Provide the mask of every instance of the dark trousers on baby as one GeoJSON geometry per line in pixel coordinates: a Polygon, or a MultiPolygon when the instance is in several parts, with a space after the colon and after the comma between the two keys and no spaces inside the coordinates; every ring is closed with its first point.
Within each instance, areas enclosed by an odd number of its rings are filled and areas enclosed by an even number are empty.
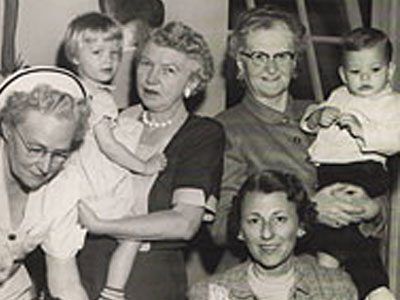
{"type": "MultiPolygon", "coordinates": [[[[315,229],[310,242],[314,250],[328,253],[338,259],[352,278],[358,290],[361,299],[363,299],[373,290],[381,286],[388,286],[388,276],[380,257],[379,247],[380,241],[372,237],[365,237],[360,231],[357,225],[353,224],[342,228],[332,228],[319,223],[315,229]]],[[[320,165],[317,170],[319,189],[337,182],[350,183],[362,187],[368,195],[372,198],[383,195],[389,190],[389,175],[381,163],[370,161],[345,164],[328,164],[320,165]]]]}

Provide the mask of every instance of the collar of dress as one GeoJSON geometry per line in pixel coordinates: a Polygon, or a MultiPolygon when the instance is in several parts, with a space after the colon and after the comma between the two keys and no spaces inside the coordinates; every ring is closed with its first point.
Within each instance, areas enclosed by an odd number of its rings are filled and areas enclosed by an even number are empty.
{"type": "MultiPolygon", "coordinates": [[[[248,282],[247,275],[248,268],[251,263],[252,262],[248,261],[244,263],[233,269],[233,276],[230,277],[228,281],[223,284],[229,290],[229,294],[232,299],[254,299],[254,295],[248,282]]],[[[296,257],[294,259],[294,265],[296,280],[295,278],[294,293],[301,293],[307,295],[311,294],[311,289],[312,283],[307,275],[307,267],[303,262],[296,257]]]]}

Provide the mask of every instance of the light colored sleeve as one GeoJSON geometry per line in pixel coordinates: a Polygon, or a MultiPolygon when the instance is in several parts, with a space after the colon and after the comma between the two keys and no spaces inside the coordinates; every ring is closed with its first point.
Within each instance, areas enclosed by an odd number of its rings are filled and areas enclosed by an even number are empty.
{"type": "Polygon", "coordinates": [[[315,128],[311,128],[308,123],[309,120],[313,113],[325,107],[332,106],[337,108],[341,111],[344,104],[348,98],[348,93],[346,87],[340,86],[332,91],[330,95],[327,100],[321,103],[317,104],[312,104],[308,106],[303,116],[300,121],[300,127],[303,131],[307,133],[316,134],[319,130],[321,126],[316,126],[315,128]]]}
{"type": "Polygon", "coordinates": [[[381,154],[389,156],[400,152],[400,109],[398,109],[399,113],[396,117],[389,118],[382,113],[382,118],[379,122],[373,121],[367,117],[363,114],[355,112],[354,114],[360,122],[361,124],[363,135],[362,139],[356,139],[359,146],[362,152],[372,152],[381,154]]]}
{"type": "Polygon", "coordinates": [[[44,215],[50,224],[49,230],[41,246],[46,253],[53,257],[63,259],[74,257],[78,251],[83,247],[86,232],[78,222],[77,202],[80,198],[81,192],[82,191],[80,169],[73,165],[68,165],[54,180],[50,182],[48,189],[46,191],[46,197],[43,208],[44,215]]]}
{"type": "Polygon", "coordinates": [[[98,91],[93,97],[90,103],[91,105],[91,114],[89,119],[89,123],[90,127],[92,127],[99,123],[105,117],[115,121],[118,116],[118,109],[111,94],[104,91],[98,91]]]}
{"type": "Polygon", "coordinates": [[[317,133],[320,128],[320,127],[318,124],[315,128],[311,128],[309,125],[309,119],[311,116],[313,114],[324,106],[320,105],[322,104],[312,104],[308,106],[305,112],[300,121],[300,127],[304,132],[313,134],[317,133]]]}

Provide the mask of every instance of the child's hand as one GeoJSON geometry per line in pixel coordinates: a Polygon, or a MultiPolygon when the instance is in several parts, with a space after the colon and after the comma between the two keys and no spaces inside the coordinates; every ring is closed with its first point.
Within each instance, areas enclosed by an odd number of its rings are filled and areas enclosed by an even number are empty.
{"type": "Polygon", "coordinates": [[[167,160],[166,156],[162,153],[158,153],[154,155],[146,162],[144,173],[143,171],[143,174],[147,175],[151,175],[163,170],[167,165],[167,160]]]}
{"type": "Polygon", "coordinates": [[[320,116],[319,125],[322,127],[328,127],[335,123],[338,120],[341,113],[339,109],[334,107],[328,106],[323,108],[320,116]]]}
{"type": "Polygon", "coordinates": [[[104,234],[104,221],[101,220],[90,207],[81,200],[79,200],[78,205],[78,213],[79,223],[86,228],[89,232],[97,234],[104,234]]]}
{"type": "Polygon", "coordinates": [[[353,137],[358,138],[362,138],[363,134],[362,126],[360,122],[356,116],[352,114],[347,113],[343,113],[340,117],[338,121],[338,125],[342,128],[344,128],[349,131],[349,132],[353,137]]]}

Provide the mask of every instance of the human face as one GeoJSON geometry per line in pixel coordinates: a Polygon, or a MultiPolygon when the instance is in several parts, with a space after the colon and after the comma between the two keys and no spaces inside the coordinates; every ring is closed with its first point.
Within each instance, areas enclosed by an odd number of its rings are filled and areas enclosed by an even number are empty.
{"type": "Polygon", "coordinates": [[[389,83],[394,72],[394,66],[392,63],[388,63],[385,57],[383,45],[377,45],[377,46],[357,51],[348,51],[345,55],[345,63],[339,70],[340,75],[342,80],[346,85],[352,94],[363,97],[367,97],[378,93],[384,89],[389,83]]]}
{"type": "Polygon", "coordinates": [[[275,99],[281,96],[287,92],[291,80],[293,76],[296,64],[294,34],[289,30],[285,24],[281,23],[277,23],[268,29],[259,29],[249,32],[246,38],[246,46],[238,57],[237,64],[240,72],[242,73],[248,89],[255,98],[255,99],[265,103],[270,99],[275,99]],[[254,58],[260,56],[254,54],[258,52],[265,57],[270,57],[262,64],[258,63],[254,58]],[[246,54],[252,54],[253,52],[253,60],[246,54]],[[286,59],[280,59],[285,55],[286,59]]]}
{"type": "Polygon", "coordinates": [[[122,49],[122,41],[115,39],[107,39],[106,33],[87,33],[79,46],[79,52],[76,59],[76,63],[78,67],[78,73],[83,77],[99,83],[110,83],[113,79],[118,69],[121,57],[122,49]]]}
{"type": "Polygon", "coordinates": [[[138,91],[144,105],[152,112],[162,112],[175,111],[176,107],[184,105],[183,100],[183,92],[186,87],[192,90],[198,85],[191,75],[198,66],[197,62],[187,57],[185,54],[170,48],[159,46],[151,42],[146,45],[141,54],[138,61],[137,72],[137,81],[138,91]]]}
{"type": "Polygon", "coordinates": [[[31,190],[36,190],[53,178],[62,168],[68,156],[74,136],[76,125],[68,119],[57,119],[55,116],[43,114],[36,111],[28,111],[23,122],[13,127],[6,126],[6,151],[11,175],[14,180],[31,190]],[[38,154],[40,148],[42,155],[38,154]]]}
{"type": "Polygon", "coordinates": [[[268,194],[257,192],[246,193],[242,208],[241,227],[239,235],[239,239],[243,240],[257,266],[272,274],[282,274],[289,270],[298,232],[299,230],[299,222],[294,203],[288,202],[286,193],[280,192],[275,192],[268,194]]]}

